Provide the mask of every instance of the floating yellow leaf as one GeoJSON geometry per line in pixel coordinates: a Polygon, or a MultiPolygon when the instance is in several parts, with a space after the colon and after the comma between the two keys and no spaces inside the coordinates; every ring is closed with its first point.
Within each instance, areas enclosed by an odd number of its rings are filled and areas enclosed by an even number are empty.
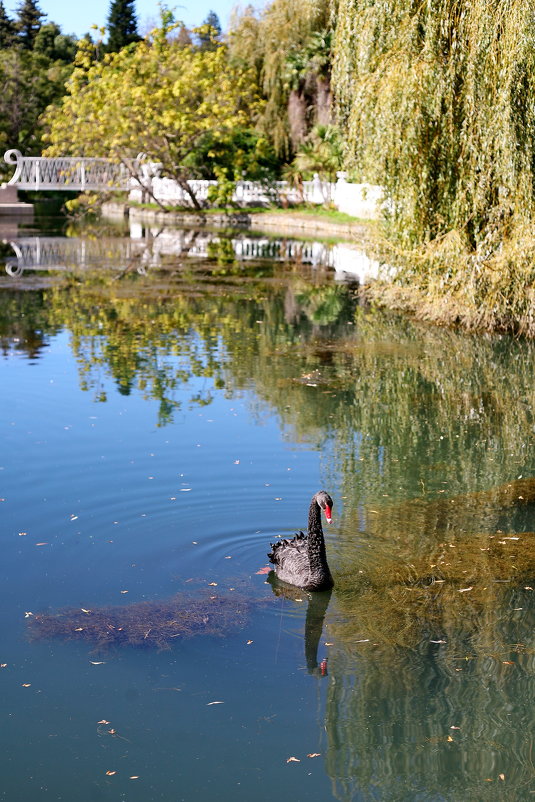
{"type": "Polygon", "coordinates": [[[115,771],[107,770],[106,773],[107,776],[112,776],[116,774],[117,772],[115,771]]]}

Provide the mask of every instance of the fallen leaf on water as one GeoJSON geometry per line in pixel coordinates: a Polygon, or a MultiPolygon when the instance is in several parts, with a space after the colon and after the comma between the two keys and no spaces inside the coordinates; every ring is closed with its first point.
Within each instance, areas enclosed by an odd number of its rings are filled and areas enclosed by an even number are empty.
{"type": "Polygon", "coordinates": [[[293,756],[290,756],[286,761],[287,763],[294,762],[301,762],[300,760],[293,756]]]}
{"type": "Polygon", "coordinates": [[[105,663],[105,661],[91,661],[89,662],[93,665],[100,665],[105,663]]]}
{"type": "Polygon", "coordinates": [[[107,770],[106,773],[107,776],[112,776],[116,774],[117,772],[115,771],[107,770]]]}
{"type": "Polygon", "coordinates": [[[452,736],[450,735],[447,736],[447,741],[449,742],[453,742],[454,740],[452,736]]]}
{"type": "Polygon", "coordinates": [[[268,574],[270,571],[271,570],[269,566],[265,566],[256,572],[257,575],[268,574]]]}
{"type": "Polygon", "coordinates": [[[23,683],[22,686],[26,688],[31,686],[31,683],[23,683]]]}
{"type": "Polygon", "coordinates": [[[207,706],[214,705],[222,704],[225,702],[221,701],[213,701],[209,703],[207,703],[207,706]]]}
{"type": "Polygon", "coordinates": [[[218,583],[214,582],[210,582],[209,585],[210,586],[217,586],[218,583]]]}
{"type": "Polygon", "coordinates": [[[322,753],[310,753],[306,755],[308,756],[306,757],[310,758],[314,758],[322,755],[320,754],[322,753]]]}
{"type": "Polygon", "coordinates": [[[103,719],[101,720],[96,723],[101,724],[107,725],[110,724],[110,721],[103,719]]]}

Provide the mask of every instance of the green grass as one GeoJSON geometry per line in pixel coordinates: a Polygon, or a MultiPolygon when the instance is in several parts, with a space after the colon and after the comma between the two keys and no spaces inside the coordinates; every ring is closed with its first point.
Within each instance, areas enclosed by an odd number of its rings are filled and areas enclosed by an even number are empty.
{"type": "MultiPolygon", "coordinates": [[[[169,212],[178,212],[186,214],[204,214],[208,216],[235,214],[243,213],[255,216],[261,214],[273,214],[290,217],[296,215],[322,219],[329,222],[341,224],[352,224],[362,222],[370,222],[336,210],[321,206],[311,206],[303,204],[285,208],[272,206],[267,208],[263,206],[242,208],[230,208],[214,207],[198,210],[188,207],[166,206],[165,210],[169,212]]],[[[154,203],[143,203],[131,202],[130,205],[137,208],[160,211],[160,207],[154,203]]]]}
{"type": "Polygon", "coordinates": [[[349,224],[354,223],[363,222],[363,220],[340,211],[322,206],[311,206],[302,204],[286,208],[274,207],[261,209],[260,211],[272,214],[277,214],[291,216],[296,214],[319,218],[335,223],[349,224]]]}

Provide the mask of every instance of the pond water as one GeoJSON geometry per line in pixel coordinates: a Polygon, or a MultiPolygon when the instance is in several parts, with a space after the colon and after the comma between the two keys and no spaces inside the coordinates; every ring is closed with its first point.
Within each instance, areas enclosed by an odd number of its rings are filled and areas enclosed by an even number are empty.
{"type": "MultiPolygon", "coordinates": [[[[533,749],[535,543],[534,346],[522,341],[439,330],[363,307],[354,284],[338,281],[332,265],[302,258],[303,246],[274,245],[269,259],[247,258],[234,247],[239,235],[218,236],[211,251],[178,254],[160,248],[157,262],[143,263],[130,236],[99,227],[71,231],[52,262],[14,271],[13,249],[3,246],[8,269],[0,279],[1,527],[1,798],[10,802],[124,800],[129,802],[229,800],[525,800],[535,793],[533,749]],[[336,585],[331,596],[278,586],[267,572],[269,544],[306,526],[310,497],[322,487],[334,497],[334,519],[326,529],[327,554],[336,585]],[[99,263],[80,263],[81,242],[101,242],[99,263]]],[[[18,232],[4,239],[51,237],[51,232],[18,232]]]]}

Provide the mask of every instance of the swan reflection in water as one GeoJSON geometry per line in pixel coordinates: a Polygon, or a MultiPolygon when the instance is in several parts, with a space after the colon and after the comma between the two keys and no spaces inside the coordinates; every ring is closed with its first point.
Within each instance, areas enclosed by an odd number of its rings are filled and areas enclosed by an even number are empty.
{"type": "Polygon", "coordinates": [[[304,642],[306,666],[309,674],[322,677],[327,675],[327,657],[322,657],[318,663],[318,651],[326,614],[332,594],[332,590],[309,592],[280,581],[273,570],[265,579],[271,586],[273,592],[276,596],[285,598],[294,601],[302,601],[306,598],[308,602],[305,624],[304,642]]]}

